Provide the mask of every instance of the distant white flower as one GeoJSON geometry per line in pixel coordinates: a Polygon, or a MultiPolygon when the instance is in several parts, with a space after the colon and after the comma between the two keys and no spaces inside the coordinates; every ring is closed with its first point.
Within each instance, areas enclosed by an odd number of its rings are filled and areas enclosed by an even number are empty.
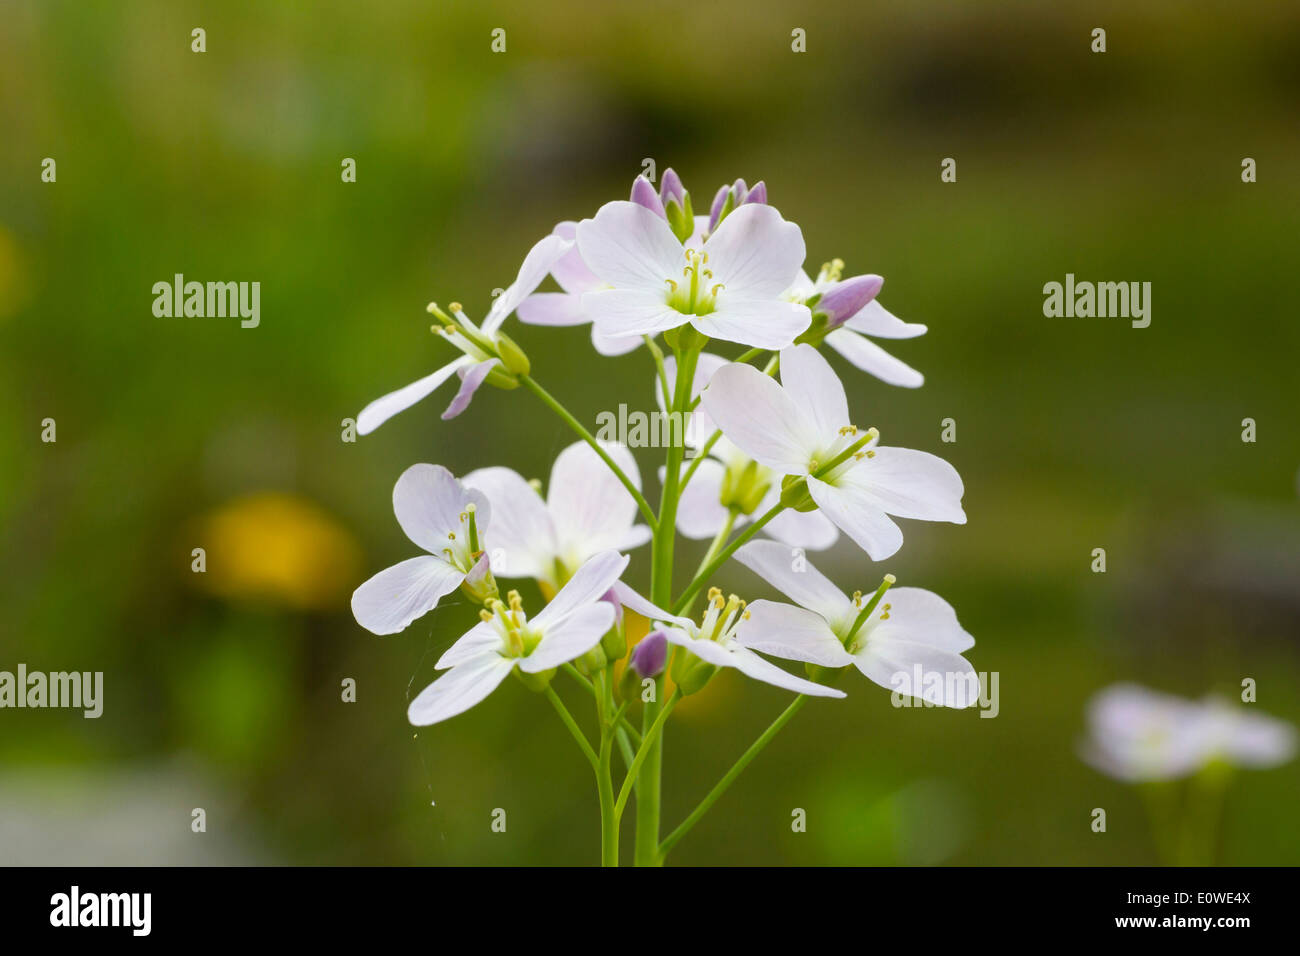
{"type": "Polygon", "coordinates": [[[1173,779],[1193,774],[1215,759],[1241,767],[1270,767],[1289,761],[1296,753],[1296,731],[1291,725],[1266,715],[1251,713],[1214,697],[1194,701],[1154,691],[1136,684],[1118,683],[1099,692],[1088,704],[1089,737],[1084,746],[1083,757],[1103,773],[1131,782],[1173,779]]]}
{"type": "Polygon", "coordinates": [[[860,591],[849,598],[806,560],[796,572],[790,548],[775,541],[751,541],[737,550],[734,557],[800,606],[761,600],[750,603],[748,618],[741,623],[736,638],[743,646],[775,656],[833,669],[853,665],[865,676],[882,687],[938,705],[963,708],[978,701],[978,674],[961,653],[974,645],[974,639],[959,624],[952,606],[931,591],[910,587],[882,586],[883,596],[864,598],[860,591]]]}
{"type": "Polygon", "coordinates": [[[357,622],[375,634],[384,635],[400,632],[416,619],[437,606],[441,597],[456,589],[465,580],[486,569],[486,558],[474,540],[488,529],[491,511],[486,495],[464,487],[445,467],[417,463],[404,471],[393,490],[393,506],[397,520],[409,539],[429,554],[406,560],[375,575],[355,590],[350,603],[357,622]]]}
{"type": "MultiPolygon", "coordinates": [[[[709,605],[700,623],[661,609],[620,581],[615,587],[615,594],[624,607],[643,615],[659,626],[651,628],[662,632],[668,642],[687,650],[706,665],[716,668],[733,668],[753,679],[799,693],[814,696],[845,697],[843,692],[790,674],[760,656],[737,640],[737,627],[746,616],[745,605],[734,596],[725,600],[716,589],[709,592],[709,605]]],[[[682,681],[674,663],[674,678],[681,687],[682,681]]],[[[688,693],[699,688],[690,686],[688,693]]]]}
{"type": "MultiPolygon", "coordinates": [[[[471,472],[464,477],[465,486],[481,491],[492,505],[493,525],[485,544],[495,575],[508,578],[531,577],[557,589],[594,554],[609,550],[623,551],[643,544],[650,539],[650,528],[634,523],[638,509],[633,498],[591,447],[581,440],[565,448],[553,463],[546,499],[518,473],[506,467],[488,467],[471,472]]],[[[602,446],[639,490],[640,480],[635,459],[623,445],[602,442],[602,446]]]]}
{"type": "Polygon", "coordinates": [[[370,433],[390,418],[426,397],[454,375],[460,376],[461,386],[442,416],[445,421],[457,416],[468,407],[474,394],[493,371],[501,366],[502,348],[512,348],[501,331],[502,324],[544,279],[554,264],[572,248],[573,243],[553,235],[545,237],[533,246],[525,257],[515,281],[497,296],[481,326],[476,325],[456,304],[452,304],[450,317],[433,305],[429,309],[445,323],[440,330],[445,338],[464,354],[431,374],[376,400],[365,407],[357,416],[357,432],[363,435],[370,433]]]}
{"type": "Polygon", "coordinates": [[[615,552],[602,552],[584,564],[536,617],[529,621],[517,593],[511,593],[509,605],[495,599],[481,614],[482,620],[460,638],[441,657],[434,667],[449,672],[428,685],[408,706],[409,722],[419,726],[434,724],[461,713],[483,700],[516,668],[526,674],[540,674],[579,657],[596,646],[615,623],[616,607],[602,599],[625,569],[629,559],[615,552]]]}
{"type": "Polygon", "coordinates": [[[665,218],[641,204],[625,201],[607,203],[591,218],[577,224],[577,242],[583,262],[607,288],[586,292],[581,305],[603,334],[611,336],[652,335],[689,324],[706,336],[768,349],[787,347],[811,322],[808,308],[780,297],[794,280],[805,254],[804,242],[799,227],[784,220],[774,208],[760,203],[748,203],[730,213],[704,242],[689,238],[684,247],[665,218]]]}
{"type": "Polygon", "coordinates": [[[850,423],[844,388],[826,360],[810,345],[798,345],[780,352],[781,385],[748,364],[732,363],[715,372],[703,394],[702,405],[727,438],[749,456],[778,474],[806,480],[807,494],[825,516],[860,545],[874,561],[892,556],[902,544],[902,532],[889,516],[964,523],[966,519],[960,503],[964,487],[956,470],[943,459],[922,451],[877,445],[878,434],[874,428],[862,432],[850,423]]]}

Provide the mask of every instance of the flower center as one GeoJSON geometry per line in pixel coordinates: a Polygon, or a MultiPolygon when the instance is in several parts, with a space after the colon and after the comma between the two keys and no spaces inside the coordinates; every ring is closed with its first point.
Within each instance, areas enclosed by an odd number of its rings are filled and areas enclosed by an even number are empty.
{"type": "Polygon", "coordinates": [[[495,350],[490,337],[479,328],[464,312],[462,306],[458,303],[454,302],[449,305],[450,316],[435,303],[430,303],[427,308],[428,312],[438,318],[440,325],[433,327],[433,331],[440,334],[460,351],[479,361],[487,360],[495,355],[495,350]]]}
{"type": "Polygon", "coordinates": [[[511,590],[507,595],[508,605],[499,599],[490,600],[485,608],[479,612],[482,622],[493,624],[502,641],[503,656],[514,658],[526,657],[534,651],[541,639],[542,634],[528,625],[527,617],[523,610],[521,597],[517,591],[511,590]]]}
{"type": "Polygon", "coordinates": [[[847,425],[840,429],[835,439],[809,462],[809,473],[818,478],[833,483],[836,479],[850,470],[860,461],[874,457],[875,453],[872,447],[878,442],[879,432],[873,427],[863,432],[853,425],[847,425]]]}
{"type": "Polygon", "coordinates": [[[724,288],[723,284],[713,282],[713,273],[707,268],[708,253],[688,247],[684,252],[687,263],[683,270],[681,281],[670,277],[664,280],[668,287],[666,301],[669,307],[680,313],[690,315],[707,315],[716,309],[716,296],[724,288]]]}
{"type": "Polygon", "coordinates": [[[708,593],[709,605],[703,617],[697,637],[723,644],[730,642],[738,625],[750,615],[745,609],[745,602],[733,594],[724,600],[721,590],[713,586],[708,593]]]}
{"type": "Polygon", "coordinates": [[[886,603],[881,606],[881,613],[873,622],[870,617],[888,590],[897,581],[893,574],[886,574],[877,590],[864,605],[862,591],[855,591],[852,597],[852,603],[858,612],[848,632],[842,639],[846,649],[851,654],[858,654],[869,640],[870,633],[875,624],[890,617],[891,604],[886,603]]]}
{"type": "Polygon", "coordinates": [[[451,565],[461,572],[468,574],[474,566],[481,551],[476,519],[476,506],[471,501],[458,516],[461,526],[459,530],[449,531],[447,535],[448,543],[441,551],[442,557],[451,565]]]}

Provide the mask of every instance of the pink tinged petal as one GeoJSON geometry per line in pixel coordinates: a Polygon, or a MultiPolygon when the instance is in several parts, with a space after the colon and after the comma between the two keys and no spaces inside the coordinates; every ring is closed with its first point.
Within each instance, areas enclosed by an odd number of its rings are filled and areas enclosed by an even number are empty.
{"type": "MultiPolygon", "coordinates": [[[[595,555],[582,565],[542,611],[533,620],[532,624],[545,633],[549,627],[563,619],[580,607],[599,602],[608,591],[613,588],[629,562],[629,558],[613,550],[595,555]]],[[[622,592],[616,592],[619,598],[623,600],[622,592]]]]}
{"type": "Polygon", "coordinates": [[[469,356],[462,356],[427,376],[370,403],[357,415],[357,432],[362,435],[369,434],[390,418],[426,397],[456,373],[460,368],[477,361],[469,356]]]}
{"type": "Polygon", "coordinates": [[[833,627],[851,623],[856,613],[849,598],[834,584],[793,549],[777,542],[758,540],[747,543],[735,552],[734,558],[802,607],[818,615],[833,627]]]}
{"type": "MultiPolygon", "coordinates": [[[[763,527],[764,534],[786,545],[811,550],[824,550],[834,545],[839,537],[839,532],[835,525],[819,512],[802,512],[787,510],[780,513],[763,527]]],[[[774,493],[770,502],[765,502],[757,512],[762,513],[774,506],[779,495],[774,493]]]]}
{"type": "Polygon", "coordinates": [[[357,622],[373,633],[380,635],[394,634],[404,630],[410,623],[436,607],[441,597],[456,589],[464,578],[464,574],[437,557],[427,555],[406,560],[377,574],[358,587],[352,595],[351,608],[357,622]]]}
{"type": "Polygon", "coordinates": [[[811,324],[811,312],[803,305],[773,298],[743,298],[724,290],[717,298],[715,310],[705,315],[688,317],[693,327],[706,336],[758,348],[777,350],[788,347],[811,324]]]}
{"type": "Polygon", "coordinates": [[[686,537],[693,539],[711,539],[724,525],[729,513],[720,502],[720,492],[725,469],[722,464],[711,459],[707,459],[700,463],[690,482],[682,492],[679,501],[676,522],[677,530],[686,537]]]}
{"type": "MultiPolygon", "coordinates": [[[[748,677],[794,692],[811,696],[842,698],[846,696],[842,691],[815,683],[788,673],[745,647],[733,645],[729,655],[729,665],[739,670],[748,677]]],[[[695,641],[690,648],[698,654],[698,644],[712,642],[695,641]]]]}
{"type": "MultiPolygon", "coordinates": [[[[625,609],[635,612],[652,621],[674,624],[679,628],[689,628],[693,623],[688,619],[674,614],[655,605],[620,580],[614,586],[615,593],[625,609]]],[[[669,629],[666,633],[671,643],[688,644],[691,639],[683,632],[669,629]]]]}
{"type": "Polygon", "coordinates": [[[963,708],[979,703],[979,676],[970,663],[955,652],[902,640],[877,641],[874,634],[862,651],[855,656],[854,663],[866,677],[882,687],[941,706],[963,708]]]}
{"type": "Polygon", "coordinates": [[[815,306],[816,311],[827,314],[830,327],[835,328],[854,316],[870,302],[879,292],[883,285],[883,277],[873,274],[852,277],[836,283],[825,292],[815,306]]]}
{"type": "Polygon", "coordinates": [[[642,344],[643,338],[639,335],[612,336],[604,333],[593,323],[591,334],[593,346],[598,353],[607,357],[611,357],[626,354],[634,350],[642,344]]]}
{"type": "Polygon", "coordinates": [[[482,537],[482,544],[490,559],[493,572],[498,576],[506,578],[530,577],[537,579],[550,579],[554,572],[554,560],[559,551],[552,519],[542,498],[524,478],[509,468],[490,467],[470,472],[462,480],[466,487],[480,491],[490,502],[493,521],[490,531],[482,537]]]}
{"type": "Polygon", "coordinates": [[[743,298],[775,298],[791,285],[805,258],[805,244],[799,227],[787,221],[771,206],[755,204],[742,207],[731,212],[709,238],[704,247],[709,256],[708,266],[716,278],[710,281],[724,284],[728,292],[743,298]]]}
{"type": "Polygon", "coordinates": [[[836,481],[840,485],[853,487],[857,495],[875,503],[880,509],[899,517],[963,524],[967,520],[960,502],[964,491],[962,479],[953,466],[943,459],[924,451],[890,446],[876,446],[874,457],[863,459],[836,481]]]}
{"type": "Polygon", "coordinates": [[[785,475],[805,474],[821,440],[810,420],[776,381],[749,365],[732,363],[715,372],[709,386],[703,393],[702,406],[728,439],[756,461],[785,475]]]}
{"type": "Polygon", "coordinates": [[[576,246],[577,222],[566,221],[558,224],[553,230],[553,234],[575,242],[575,246],[566,253],[552,266],[551,274],[564,291],[571,293],[580,293],[589,291],[600,286],[601,282],[591,271],[583,260],[580,251],[576,246]]]}
{"type": "Polygon", "coordinates": [[[873,299],[858,312],[846,321],[845,326],[858,332],[880,338],[897,339],[913,338],[925,334],[927,330],[927,325],[916,323],[908,323],[899,319],[883,307],[878,300],[873,299]]]}
{"type": "Polygon", "coordinates": [[[853,540],[875,561],[884,560],[898,551],[903,541],[902,532],[881,508],[875,499],[856,486],[833,486],[817,478],[809,477],[807,481],[811,497],[828,519],[853,540]]]}
{"type": "Polygon", "coordinates": [[[475,393],[485,380],[492,369],[501,364],[498,359],[493,358],[457,371],[461,378],[461,385],[457,393],[441,416],[442,420],[449,420],[458,416],[469,406],[475,393]]]}
{"type": "Polygon", "coordinates": [[[559,327],[586,324],[590,319],[582,310],[580,294],[546,292],[532,294],[520,304],[517,311],[519,320],[527,324],[559,327]]]}
{"type": "Polygon", "coordinates": [[[924,375],[894,357],[878,345],[848,328],[840,328],[832,331],[825,338],[826,343],[856,367],[876,377],[887,384],[900,387],[915,388],[924,384],[924,375]]]}
{"type": "Polygon", "coordinates": [[[913,587],[892,587],[882,601],[891,605],[888,619],[880,620],[878,612],[873,612],[874,621],[871,625],[871,638],[885,641],[902,640],[959,653],[975,645],[975,639],[960,626],[955,611],[947,601],[930,591],[913,587]]]}
{"type": "Polygon", "coordinates": [[[514,282],[497,297],[482,324],[483,331],[490,335],[496,331],[510,314],[514,312],[521,302],[537,288],[560,259],[574,248],[574,243],[553,234],[542,238],[527,253],[514,282]]]}
{"type": "Polygon", "coordinates": [[[665,295],[667,288],[666,284],[663,291],[639,289],[603,289],[586,293],[582,300],[582,309],[591,319],[600,333],[608,338],[625,338],[631,336],[653,335],[686,323],[691,318],[668,306],[665,295]]]}
{"type": "MultiPolygon", "coordinates": [[[[552,467],[547,493],[547,507],[555,528],[558,554],[568,561],[580,562],[596,552],[617,548],[626,538],[636,518],[637,505],[627,490],[593,449],[582,440],[566,447],[557,457],[552,467]]],[[[637,489],[641,484],[637,462],[624,446],[602,441],[601,446],[637,489]]]]}
{"type": "Polygon", "coordinates": [[[641,206],[666,219],[664,206],[654,188],[644,175],[639,175],[635,180],[631,190],[630,201],[641,206]]]}
{"type": "Polygon", "coordinates": [[[577,228],[578,247],[587,266],[601,281],[617,288],[642,290],[667,293],[666,278],[680,278],[685,263],[683,248],[664,219],[642,206],[629,202],[611,202],[601,207],[594,218],[581,221],[577,228]]]}
{"type": "Polygon", "coordinates": [[[558,621],[547,624],[542,638],[532,653],[519,661],[520,669],[527,673],[535,673],[549,669],[577,658],[598,644],[602,638],[614,625],[616,612],[613,606],[603,601],[578,608],[558,621]]]}
{"type": "Polygon", "coordinates": [[[480,621],[447,649],[434,666],[437,670],[442,670],[459,665],[489,652],[500,652],[504,650],[504,642],[494,623],[480,621]]]}
{"type": "Polygon", "coordinates": [[[735,635],[736,640],[748,648],[780,658],[828,667],[839,668],[852,664],[853,660],[822,615],[799,607],[759,599],[746,606],[747,616],[739,625],[735,635]]]}
{"type": "Polygon", "coordinates": [[[430,553],[441,557],[444,548],[449,546],[449,533],[463,534],[465,525],[460,516],[471,502],[476,506],[476,525],[480,533],[485,533],[489,526],[491,507],[487,498],[481,492],[468,490],[443,466],[418,463],[407,468],[394,485],[393,506],[398,523],[411,541],[430,553]]]}
{"type": "Polygon", "coordinates": [[[794,402],[813,421],[813,426],[824,441],[831,441],[842,428],[850,424],[847,398],[842,384],[828,362],[810,345],[802,344],[783,350],[780,357],[780,371],[782,386],[794,402]]]}
{"type": "Polygon", "coordinates": [[[491,694],[513,669],[515,662],[494,652],[489,652],[459,664],[425,688],[408,706],[408,720],[415,726],[425,726],[440,722],[470,709],[491,694]]]}

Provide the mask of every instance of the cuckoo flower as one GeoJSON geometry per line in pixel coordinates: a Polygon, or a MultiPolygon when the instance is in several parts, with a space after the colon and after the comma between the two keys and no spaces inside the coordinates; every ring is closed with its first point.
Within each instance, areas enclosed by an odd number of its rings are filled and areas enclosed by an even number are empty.
{"type": "Polygon", "coordinates": [[[934,455],[910,449],[878,446],[875,428],[862,432],[850,423],[845,390],[827,362],[812,346],[802,344],[781,351],[781,385],[751,366],[735,363],[715,371],[701,403],[726,437],[756,461],[787,477],[781,501],[801,511],[814,506],[877,561],[888,557],[900,548],[903,535],[890,516],[964,523],[961,478],[950,464],[934,455]]]}
{"type": "Polygon", "coordinates": [[[466,711],[485,698],[516,668],[540,689],[549,679],[549,671],[593,649],[615,622],[615,607],[602,599],[626,568],[629,558],[612,551],[599,553],[586,562],[535,618],[528,620],[517,592],[508,594],[508,604],[495,599],[480,613],[481,621],[450,646],[434,667],[449,671],[420,692],[408,707],[408,720],[417,726],[431,725],[466,711]]]}
{"type": "Polygon", "coordinates": [[[784,220],[774,208],[761,204],[747,204],[729,215],[705,241],[692,236],[683,244],[665,218],[643,205],[628,201],[608,203],[577,227],[577,243],[584,263],[609,288],[586,292],[582,307],[603,333],[611,336],[652,335],[689,324],[705,336],[770,349],[786,347],[810,324],[811,314],[806,307],[781,297],[793,281],[804,258],[804,241],[798,226],[784,220]]]}
{"type": "Polygon", "coordinates": [[[1082,756],[1096,768],[1113,777],[1132,782],[1173,779],[1191,775],[1216,759],[1236,766],[1267,767],[1287,762],[1296,754],[1296,736],[1294,727],[1270,717],[1248,713],[1215,698],[1195,701],[1161,693],[1133,684],[1120,682],[1098,693],[1087,706],[1090,734],[1082,756]]]}
{"type": "Polygon", "coordinates": [[[424,556],[408,559],[373,576],[356,589],[350,603],[357,622],[375,634],[385,635],[400,632],[416,619],[437,606],[441,598],[468,580],[472,584],[488,577],[488,563],[478,540],[489,526],[490,506],[484,493],[464,487],[445,467],[417,463],[404,471],[393,490],[393,508],[399,524],[412,542],[429,552],[424,556]]]}
{"type": "Polygon", "coordinates": [[[813,313],[812,325],[799,339],[815,346],[823,340],[855,366],[891,385],[914,388],[923,385],[923,375],[889,354],[865,336],[893,339],[905,339],[925,334],[928,328],[924,324],[905,323],[883,308],[875,298],[885,281],[878,275],[861,275],[842,280],[843,261],[838,259],[823,265],[815,282],[802,269],[786,296],[792,301],[804,303],[813,313]]]}
{"type": "Polygon", "coordinates": [[[573,243],[554,234],[537,242],[525,257],[515,281],[496,298],[481,325],[476,325],[455,302],[449,308],[450,316],[433,303],[428,310],[440,320],[440,333],[464,354],[431,374],[380,398],[366,406],[357,417],[357,429],[360,434],[369,434],[390,418],[426,397],[454,375],[461,378],[460,388],[441,417],[446,420],[456,417],[468,407],[476,390],[495,373],[504,385],[518,384],[513,375],[528,372],[528,362],[522,351],[501,331],[502,324],[543,280],[554,265],[573,247],[573,243]]]}
{"type": "Polygon", "coordinates": [[[791,548],[773,541],[751,541],[736,551],[735,558],[794,601],[798,606],[762,600],[749,604],[749,617],[740,626],[737,638],[742,645],[774,656],[828,668],[854,666],[877,685],[939,705],[963,709],[978,700],[978,675],[961,654],[974,645],[974,639],[960,626],[951,605],[930,591],[908,587],[892,588],[892,575],[865,601],[861,591],[849,598],[806,560],[796,568],[791,548]]]}
{"type": "MultiPolygon", "coordinates": [[[[634,524],[637,507],[627,490],[586,443],[580,440],[564,449],[553,463],[546,499],[518,473],[506,467],[486,467],[465,475],[465,485],[482,493],[491,504],[494,520],[485,545],[494,573],[505,578],[532,577],[555,591],[582,565],[598,551],[631,549],[650,540],[647,526],[634,524]]],[[[621,444],[601,443],[619,467],[639,489],[639,473],[633,456],[621,444]]]]}
{"type": "Polygon", "coordinates": [[[664,611],[620,581],[615,589],[623,605],[657,623],[655,630],[661,632],[667,641],[690,652],[674,661],[672,675],[679,688],[688,694],[700,689],[719,668],[727,667],[736,669],[750,678],[799,693],[813,696],[844,697],[844,693],[791,674],[764,659],[736,639],[737,629],[748,615],[744,603],[734,596],[724,600],[717,588],[709,591],[709,604],[700,623],[664,611]]]}

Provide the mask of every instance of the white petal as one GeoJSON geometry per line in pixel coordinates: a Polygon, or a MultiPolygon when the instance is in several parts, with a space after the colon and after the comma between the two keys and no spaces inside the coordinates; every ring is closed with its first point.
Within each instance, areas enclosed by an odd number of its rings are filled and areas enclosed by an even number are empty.
{"type": "Polygon", "coordinates": [[[370,403],[357,415],[357,432],[362,435],[369,434],[390,418],[425,398],[456,373],[459,368],[477,361],[469,356],[462,356],[427,376],[370,403]]]}
{"type": "Polygon", "coordinates": [[[440,417],[444,420],[449,420],[461,414],[470,404],[474,395],[493,368],[501,364],[498,359],[492,358],[465,367],[457,371],[462,381],[459,390],[440,417]]]}
{"type": "Polygon", "coordinates": [[[428,464],[416,464],[407,468],[395,484],[393,494],[394,512],[399,524],[410,540],[433,555],[441,556],[443,549],[449,546],[449,535],[464,533],[464,524],[460,517],[470,502],[475,503],[476,525],[480,533],[487,532],[492,510],[487,498],[480,492],[468,490],[443,466],[428,464]]]}
{"type": "Polygon", "coordinates": [[[908,323],[899,319],[883,307],[878,300],[874,299],[844,323],[845,327],[861,333],[881,338],[894,339],[905,339],[919,336],[927,333],[927,326],[919,323],[908,323]]]}
{"type": "Polygon", "coordinates": [[[838,485],[860,489],[857,493],[888,513],[900,517],[964,524],[967,519],[960,504],[964,489],[962,480],[953,466],[943,459],[923,451],[890,446],[875,446],[875,456],[861,461],[837,480],[838,485]]]}
{"type": "Polygon", "coordinates": [[[616,614],[614,606],[606,602],[600,602],[580,607],[560,620],[546,626],[543,637],[531,654],[520,660],[520,670],[529,673],[540,672],[577,658],[598,644],[602,638],[613,626],[616,614]]]}
{"type": "Polygon", "coordinates": [[[854,663],[865,676],[882,687],[938,705],[960,708],[971,706],[978,702],[979,680],[973,666],[957,653],[907,641],[876,641],[874,633],[862,651],[855,658],[854,663]]]}
{"type": "MultiPolygon", "coordinates": [[[[844,692],[790,674],[746,648],[735,645],[730,654],[730,666],[734,667],[749,677],[778,687],[806,695],[841,698],[846,696],[844,692]]],[[[694,642],[691,650],[696,650],[695,645],[703,642],[694,642]]]]}
{"type": "Polygon", "coordinates": [[[466,711],[481,701],[497,688],[514,667],[514,661],[490,652],[457,665],[426,687],[408,706],[408,720],[415,726],[426,726],[442,721],[466,711]]]}
{"type": "Polygon", "coordinates": [[[808,464],[817,449],[820,439],[809,419],[776,381],[751,366],[732,362],[715,372],[702,398],[703,407],[729,440],[754,459],[784,475],[806,473],[808,464]]]}
{"type": "Polygon", "coordinates": [[[794,403],[811,418],[819,435],[832,436],[842,428],[851,424],[846,395],[842,384],[828,362],[811,345],[802,344],[782,351],[780,357],[781,384],[794,403]]]}
{"type": "Polygon", "coordinates": [[[811,312],[803,305],[782,300],[746,297],[726,289],[717,296],[716,310],[705,315],[689,317],[693,326],[704,335],[753,347],[776,350],[788,347],[811,324],[811,312]]]}
{"type": "Polygon", "coordinates": [[[839,328],[829,333],[824,341],[856,367],[873,375],[888,384],[900,387],[916,388],[924,384],[924,375],[892,356],[879,346],[862,336],[845,328],[839,328]]]}
{"type": "Polygon", "coordinates": [[[854,661],[821,614],[790,605],[763,600],[751,602],[746,608],[746,617],[737,628],[736,639],[750,649],[781,658],[835,668],[847,666],[854,661]]]}
{"type": "Polygon", "coordinates": [[[581,304],[582,294],[544,292],[531,295],[520,304],[517,311],[519,320],[527,324],[560,327],[584,324],[591,320],[582,310],[581,304]]]}
{"type": "Polygon", "coordinates": [[[463,484],[484,494],[490,503],[493,521],[490,531],[483,537],[484,549],[489,554],[492,570],[497,576],[508,578],[527,577],[550,580],[554,573],[554,561],[559,552],[552,519],[542,498],[524,478],[509,468],[489,467],[471,472],[464,477],[463,484]]]}
{"type": "Polygon", "coordinates": [[[783,219],[775,208],[764,204],[747,204],[731,212],[703,246],[709,257],[708,266],[715,276],[714,281],[724,284],[728,291],[750,298],[775,298],[792,285],[807,254],[800,227],[783,219]]]}
{"type": "Polygon", "coordinates": [[[757,540],[746,543],[735,552],[734,558],[802,607],[817,614],[835,628],[852,623],[857,614],[850,600],[841,590],[790,546],[773,541],[757,540]]]}
{"type": "MultiPolygon", "coordinates": [[[[645,617],[649,620],[675,625],[679,628],[689,628],[693,625],[689,619],[674,614],[657,606],[620,580],[613,585],[615,593],[623,607],[645,617]]],[[[675,643],[683,643],[670,634],[669,641],[675,643]]]]}
{"type": "MultiPolygon", "coordinates": [[[[712,353],[702,352],[697,357],[695,370],[692,383],[691,400],[698,398],[709,383],[717,370],[731,363],[725,357],[712,353]]],[[[664,368],[670,395],[675,395],[677,366],[676,355],[667,355],[664,361],[664,368]]],[[[655,390],[660,412],[666,411],[662,398],[661,390],[656,376],[655,390]]]]}
{"type": "Polygon", "coordinates": [[[822,512],[842,531],[851,538],[875,561],[883,560],[893,555],[902,545],[903,537],[900,529],[879,506],[873,498],[869,497],[856,486],[833,486],[817,478],[808,477],[809,493],[822,512]]]}
{"type": "Polygon", "coordinates": [[[352,595],[351,608],[358,623],[373,633],[383,635],[398,633],[437,605],[441,597],[456,589],[465,575],[437,557],[427,555],[406,560],[380,572],[359,586],[352,595]]]}
{"type": "Polygon", "coordinates": [[[711,539],[724,525],[729,512],[720,502],[719,496],[725,468],[719,462],[706,458],[698,466],[689,483],[680,495],[676,521],[677,530],[686,537],[693,539],[711,539]]]}
{"type": "Polygon", "coordinates": [[[629,335],[621,336],[604,334],[593,322],[591,333],[593,346],[598,353],[604,356],[611,357],[626,354],[634,350],[641,345],[643,340],[640,335],[629,335]]]}
{"type": "Polygon", "coordinates": [[[572,242],[553,234],[542,238],[527,253],[514,282],[495,299],[491,308],[481,327],[489,335],[495,333],[507,317],[514,312],[521,302],[534,291],[550,272],[553,266],[575,246],[572,242]]]}
{"type": "Polygon", "coordinates": [[[600,286],[600,281],[586,265],[576,244],[577,232],[577,223],[572,221],[558,223],[552,233],[562,238],[575,241],[575,246],[561,257],[552,267],[551,274],[566,293],[579,293],[589,291],[600,286]]]}
{"type": "Polygon", "coordinates": [[[614,586],[629,562],[629,558],[614,551],[608,551],[595,555],[580,567],[543,610],[533,620],[534,625],[545,633],[549,627],[563,619],[583,605],[595,603],[614,586]]]}
{"type": "Polygon", "coordinates": [[[685,263],[682,246],[665,220],[643,206],[627,201],[605,203],[592,219],[584,220],[577,225],[577,241],[582,259],[593,274],[603,282],[616,288],[666,291],[666,278],[679,278],[685,263]]]}
{"type": "Polygon", "coordinates": [[[890,640],[904,640],[955,652],[965,651],[974,645],[975,639],[959,625],[955,611],[947,601],[930,591],[913,587],[894,587],[887,592],[882,603],[891,604],[890,617],[886,620],[875,619],[871,633],[873,639],[890,640]]]}
{"type": "Polygon", "coordinates": [[[669,307],[663,291],[638,289],[601,289],[583,294],[582,309],[590,318],[602,335],[612,338],[625,338],[630,336],[653,335],[661,331],[678,327],[688,321],[689,317],[669,307]]]}
{"type": "Polygon", "coordinates": [[[504,649],[504,642],[494,623],[480,621],[447,649],[434,666],[437,670],[441,670],[456,666],[490,651],[499,652],[504,649]]]}
{"type": "MultiPolygon", "coordinates": [[[[554,461],[547,491],[547,506],[555,527],[557,552],[570,567],[575,567],[597,552],[616,548],[625,541],[638,512],[636,503],[625,487],[589,445],[580,441],[566,447],[554,461]]],[[[602,442],[601,446],[638,489],[641,485],[637,463],[627,448],[614,443],[602,442]]]]}
{"type": "MultiPolygon", "coordinates": [[[[779,513],[764,526],[763,533],[784,544],[808,550],[824,550],[834,545],[838,539],[839,532],[835,525],[818,511],[802,512],[787,509],[779,513]]],[[[760,514],[773,507],[779,497],[779,490],[774,486],[776,493],[771,495],[756,512],[760,514]]]]}

